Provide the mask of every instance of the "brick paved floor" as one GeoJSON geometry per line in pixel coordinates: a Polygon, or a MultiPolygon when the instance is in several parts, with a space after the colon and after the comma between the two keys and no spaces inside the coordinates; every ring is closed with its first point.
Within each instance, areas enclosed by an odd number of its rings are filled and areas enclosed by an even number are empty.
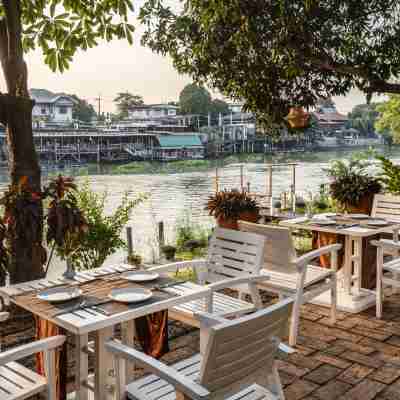
{"type": "MultiPolygon", "coordinates": [[[[303,307],[297,353],[290,355],[281,355],[278,361],[279,370],[287,400],[313,399],[330,400],[336,399],[347,400],[369,400],[373,399],[400,400],[400,294],[389,296],[385,301],[383,319],[378,321],[375,317],[375,307],[357,315],[338,312],[338,322],[332,327],[329,320],[329,309],[309,304],[303,307]]],[[[198,352],[199,341],[198,331],[194,331],[171,341],[171,351],[162,359],[167,363],[172,363],[198,352]]]]}

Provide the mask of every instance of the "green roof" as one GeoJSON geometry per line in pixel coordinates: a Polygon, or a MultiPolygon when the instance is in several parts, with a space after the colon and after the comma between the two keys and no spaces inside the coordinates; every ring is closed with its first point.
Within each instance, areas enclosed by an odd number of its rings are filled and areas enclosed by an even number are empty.
{"type": "Polygon", "coordinates": [[[158,139],[161,148],[174,148],[195,147],[202,146],[202,143],[198,135],[168,135],[166,136],[159,136],[158,139]]]}

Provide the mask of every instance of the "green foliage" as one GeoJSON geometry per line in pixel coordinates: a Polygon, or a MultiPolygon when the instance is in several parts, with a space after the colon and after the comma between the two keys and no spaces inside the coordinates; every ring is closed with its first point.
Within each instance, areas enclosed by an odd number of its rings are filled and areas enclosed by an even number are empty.
{"type": "Polygon", "coordinates": [[[86,219],[88,227],[87,231],[81,240],[79,246],[74,252],[70,258],[73,265],[78,269],[88,269],[100,267],[108,256],[112,254],[119,249],[125,247],[125,243],[121,236],[122,230],[129,220],[134,208],[147,198],[144,194],[130,201],[126,192],[121,203],[111,215],[107,215],[105,209],[105,204],[107,197],[107,193],[100,194],[96,193],[91,190],[88,181],[78,188],[77,201],[79,207],[86,219]]]}
{"type": "Polygon", "coordinates": [[[206,115],[210,111],[212,102],[211,96],[209,92],[202,86],[194,84],[187,84],[181,92],[179,97],[180,109],[182,113],[187,114],[197,114],[206,115]]]}
{"type": "Polygon", "coordinates": [[[394,164],[390,160],[383,156],[379,155],[375,157],[381,162],[382,173],[380,176],[381,180],[384,185],[386,192],[396,195],[400,195],[400,166],[394,164]]]}
{"type": "Polygon", "coordinates": [[[75,95],[69,95],[70,97],[74,99],[74,104],[72,114],[73,119],[75,119],[84,122],[91,122],[96,116],[96,112],[93,106],[86,101],[87,100],[81,99],[75,95]]]}
{"type": "Polygon", "coordinates": [[[249,2],[218,0],[213,1],[195,0],[182,0],[180,7],[170,8],[163,0],[147,0],[141,10],[140,18],[147,28],[141,41],[154,51],[171,57],[177,70],[192,77],[196,81],[217,89],[224,95],[235,100],[245,100],[245,108],[254,112],[271,124],[281,124],[290,107],[299,106],[309,107],[317,105],[319,99],[346,94],[354,87],[364,91],[369,99],[372,92],[400,91],[400,85],[387,82],[400,74],[400,47],[394,45],[399,40],[398,21],[400,3],[395,0],[360,1],[354,0],[333,1],[301,0],[279,0],[275,1],[255,0],[249,2]]]}
{"type": "Polygon", "coordinates": [[[400,143],[400,95],[390,95],[388,101],[381,104],[377,107],[377,110],[380,114],[375,124],[376,130],[385,136],[393,137],[395,143],[400,143]]]}
{"type": "Polygon", "coordinates": [[[343,161],[339,160],[332,162],[330,167],[326,172],[331,179],[330,188],[331,197],[346,208],[350,206],[357,206],[362,198],[367,195],[372,195],[381,192],[381,185],[378,178],[372,177],[366,169],[371,165],[368,161],[357,158],[353,158],[348,161],[343,161]]]}
{"type": "Polygon", "coordinates": [[[364,136],[368,136],[375,133],[375,124],[378,117],[379,113],[377,109],[381,103],[372,103],[368,104],[364,104],[356,105],[353,109],[348,115],[349,121],[349,127],[356,129],[364,136]]]}
{"type": "Polygon", "coordinates": [[[128,117],[129,113],[133,108],[135,106],[143,105],[144,104],[142,96],[138,95],[135,95],[128,92],[122,92],[117,94],[117,97],[113,100],[119,112],[119,117],[124,118],[128,117]]]}
{"type": "Polygon", "coordinates": [[[231,190],[229,191],[225,190],[216,193],[209,197],[206,208],[208,210],[210,215],[214,216],[217,220],[218,218],[229,219],[239,219],[241,214],[245,212],[255,213],[259,214],[259,207],[254,198],[250,197],[246,191],[231,190]]]}
{"type": "Polygon", "coordinates": [[[178,251],[183,252],[192,253],[192,251],[186,251],[188,250],[185,246],[187,242],[192,241],[197,241],[202,248],[207,247],[208,243],[208,238],[210,234],[210,229],[206,229],[193,222],[189,216],[190,215],[186,215],[179,220],[176,226],[176,246],[178,251]]]}
{"type": "MultiPolygon", "coordinates": [[[[134,26],[127,21],[133,9],[133,2],[129,0],[99,0],[95,1],[79,0],[21,0],[21,20],[23,28],[22,43],[25,51],[41,48],[45,63],[54,71],[58,70],[62,72],[69,67],[71,61],[77,51],[94,47],[102,40],[110,41],[114,39],[126,39],[129,43],[133,43],[134,26]]],[[[4,14],[3,6],[0,2],[0,15],[4,14]]],[[[15,20],[8,22],[14,24],[15,20]]]]}
{"type": "Polygon", "coordinates": [[[217,116],[220,114],[225,114],[229,113],[229,105],[225,101],[218,99],[213,99],[210,106],[210,112],[215,115],[217,116]]]}

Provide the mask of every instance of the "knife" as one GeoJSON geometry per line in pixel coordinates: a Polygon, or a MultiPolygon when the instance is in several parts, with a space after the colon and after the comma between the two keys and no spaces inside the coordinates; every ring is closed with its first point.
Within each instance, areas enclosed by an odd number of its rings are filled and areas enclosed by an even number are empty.
{"type": "Polygon", "coordinates": [[[115,301],[112,299],[105,299],[107,300],[103,300],[93,303],[88,303],[84,301],[82,302],[78,305],[61,310],[57,313],[53,315],[53,317],[57,317],[61,315],[70,313],[81,310],[85,310],[87,308],[96,307],[100,305],[106,304],[115,301]]]}

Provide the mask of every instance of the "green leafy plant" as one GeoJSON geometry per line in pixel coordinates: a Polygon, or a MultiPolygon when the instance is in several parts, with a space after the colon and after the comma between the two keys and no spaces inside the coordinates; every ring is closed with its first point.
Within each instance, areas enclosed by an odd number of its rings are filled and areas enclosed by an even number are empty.
{"type": "Polygon", "coordinates": [[[364,197],[368,195],[372,195],[381,192],[382,186],[379,179],[370,175],[367,169],[370,165],[368,161],[356,158],[346,161],[337,160],[333,162],[330,167],[326,172],[331,179],[330,188],[331,197],[339,203],[346,209],[351,206],[357,206],[364,197]]]}
{"type": "Polygon", "coordinates": [[[146,199],[147,195],[141,195],[131,201],[125,193],[120,204],[112,214],[108,215],[105,210],[105,206],[107,197],[107,192],[99,194],[91,190],[88,181],[81,186],[77,192],[77,203],[87,221],[88,228],[82,238],[79,246],[74,252],[71,257],[71,261],[75,267],[79,270],[89,269],[98,267],[102,265],[107,257],[126,245],[124,241],[121,237],[122,230],[129,220],[134,208],[146,199]]]}
{"type": "Polygon", "coordinates": [[[396,165],[384,156],[378,155],[375,157],[380,161],[381,165],[382,172],[380,178],[387,192],[396,195],[400,195],[400,166],[396,165]]]}
{"type": "Polygon", "coordinates": [[[176,247],[171,245],[165,245],[161,247],[161,250],[165,256],[167,260],[171,260],[174,259],[176,252],[176,247]]]}
{"type": "Polygon", "coordinates": [[[142,262],[142,257],[138,254],[135,251],[127,256],[127,260],[128,264],[139,266],[142,262]]]}
{"type": "Polygon", "coordinates": [[[206,208],[209,211],[209,215],[216,217],[214,218],[233,219],[239,219],[241,214],[246,212],[259,214],[259,207],[254,199],[248,195],[247,191],[229,190],[231,191],[223,190],[225,191],[220,191],[209,197],[206,208]]]}

